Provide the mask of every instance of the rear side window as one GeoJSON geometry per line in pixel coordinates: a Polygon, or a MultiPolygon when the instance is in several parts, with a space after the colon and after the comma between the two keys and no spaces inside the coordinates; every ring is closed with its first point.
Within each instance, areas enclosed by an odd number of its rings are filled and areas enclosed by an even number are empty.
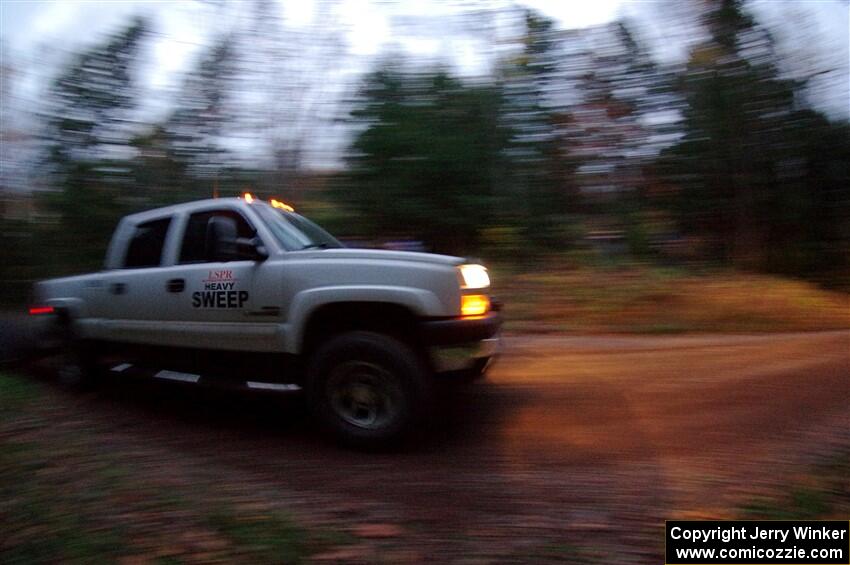
{"type": "Polygon", "coordinates": [[[181,248],[179,264],[208,262],[212,261],[213,250],[207,248],[207,226],[211,218],[218,216],[228,217],[234,219],[237,225],[237,237],[244,238],[251,238],[255,236],[256,232],[243,216],[234,210],[215,210],[191,214],[186,225],[181,248]]]}
{"type": "Polygon", "coordinates": [[[136,228],[127,250],[124,263],[124,268],[134,268],[155,267],[160,265],[163,249],[171,218],[166,218],[139,224],[136,228]]]}

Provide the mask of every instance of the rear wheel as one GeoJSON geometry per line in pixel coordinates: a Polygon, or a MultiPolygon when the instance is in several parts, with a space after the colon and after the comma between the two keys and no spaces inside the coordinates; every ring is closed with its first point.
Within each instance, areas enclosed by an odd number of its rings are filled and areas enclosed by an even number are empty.
{"type": "Polygon", "coordinates": [[[59,384],[65,388],[83,391],[93,389],[98,383],[98,367],[93,357],[89,354],[76,348],[61,352],[61,357],[57,371],[57,376],[59,384]]]}
{"type": "Polygon", "coordinates": [[[346,444],[363,448],[375,448],[384,447],[397,441],[410,431],[414,423],[425,414],[430,398],[430,388],[427,372],[419,356],[408,346],[395,338],[375,333],[358,331],[337,336],[316,351],[309,365],[307,390],[311,407],[324,428],[346,444]]]}
{"type": "Polygon", "coordinates": [[[93,350],[83,341],[75,337],[73,330],[69,321],[61,319],[59,330],[60,339],[59,352],[56,362],[56,372],[58,383],[64,388],[79,390],[88,390],[94,388],[98,381],[98,371],[97,358],[93,350]]]}

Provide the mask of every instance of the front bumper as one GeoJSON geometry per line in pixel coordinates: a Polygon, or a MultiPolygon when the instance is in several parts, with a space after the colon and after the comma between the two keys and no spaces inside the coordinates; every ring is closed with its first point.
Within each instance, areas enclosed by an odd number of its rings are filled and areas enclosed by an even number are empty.
{"type": "Polygon", "coordinates": [[[501,315],[494,310],[485,315],[469,318],[430,319],[422,322],[421,329],[421,334],[424,342],[430,345],[445,346],[465,344],[491,338],[497,335],[502,323],[501,315]]]}
{"type": "Polygon", "coordinates": [[[499,333],[502,322],[501,315],[497,312],[491,312],[484,316],[472,318],[458,318],[430,320],[422,322],[422,339],[428,347],[435,372],[461,371],[478,367],[483,372],[500,349],[500,341],[499,333]]]}
{"type": "Polygon", "coordinates": [[[436,346],[431,348],[431,358],[435,372],[440,373],[458,371],[463,371],[479,367],[482,373],[486,370],[490,363],[497,355],[501,347],[501,341],[499,337],[493,337],[469,344],[457,346],[436,346]],[[484,363],[479,365],[479,361],[484,363]]]}

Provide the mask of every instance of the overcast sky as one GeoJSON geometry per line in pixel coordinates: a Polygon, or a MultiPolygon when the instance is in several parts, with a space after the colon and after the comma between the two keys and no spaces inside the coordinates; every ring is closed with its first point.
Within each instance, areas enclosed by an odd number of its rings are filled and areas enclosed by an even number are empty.
{"type": "MultiPolygon", "coordinates": [[[[621,17],[629,18],[657,58],[665,62],[683,61],[691,44],[698,39],[698,28],[688,21],[690,10],[677,0],[531,0],[479,2],[471,0],[415,0],[403,1],[375,0],[340,0],[334,4],[334,19],[342,30],[349,61],[345,73],[360,73],[368,67],[373,57],[389,49],[436,61],[449,61],[460,72],[468,75],[485,74],[492,58],[483,48],[486,43],[476,27],[476,17],[461,17],[483,7],[527,5],[555,19],[563,29],[586,27],[606,23],[621,17]]],[[[65,56],[121,28],[132,15],[145,14],[152,19],[157,36],[150,44],[144,75],[153,109],[180,83],[181,73],[213,35],[225,31],[248,5],[237,0],[136,0],[84,1],[0,0],[0,61],[18,67],[24,77],[15,94],[24,100],[29,96],[37,96],[65,56]]],[[[790,74],[800,77],[830,68],[834,71],[818,76],[812,83],[810,101],[834,118],[850,117],[850,3],[846,0],[753,0],[746,5],[774,34],[790,74]]],[[[289,30],[307,29],[316,24],[318,0],[281,0],[281,16],[289,30]]]]}

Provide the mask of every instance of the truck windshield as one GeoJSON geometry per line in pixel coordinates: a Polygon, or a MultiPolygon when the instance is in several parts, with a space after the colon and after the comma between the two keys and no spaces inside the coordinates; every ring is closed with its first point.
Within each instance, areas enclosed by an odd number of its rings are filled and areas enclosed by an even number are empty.
{"type": "Polygon", "coordinates": [[[340,248],[344,246],[330,234],[316,224],[299,214],[274,208],[263,202],[255,202],[253,206],[274,236],[287,251],[317,248],[340,248]]]}

